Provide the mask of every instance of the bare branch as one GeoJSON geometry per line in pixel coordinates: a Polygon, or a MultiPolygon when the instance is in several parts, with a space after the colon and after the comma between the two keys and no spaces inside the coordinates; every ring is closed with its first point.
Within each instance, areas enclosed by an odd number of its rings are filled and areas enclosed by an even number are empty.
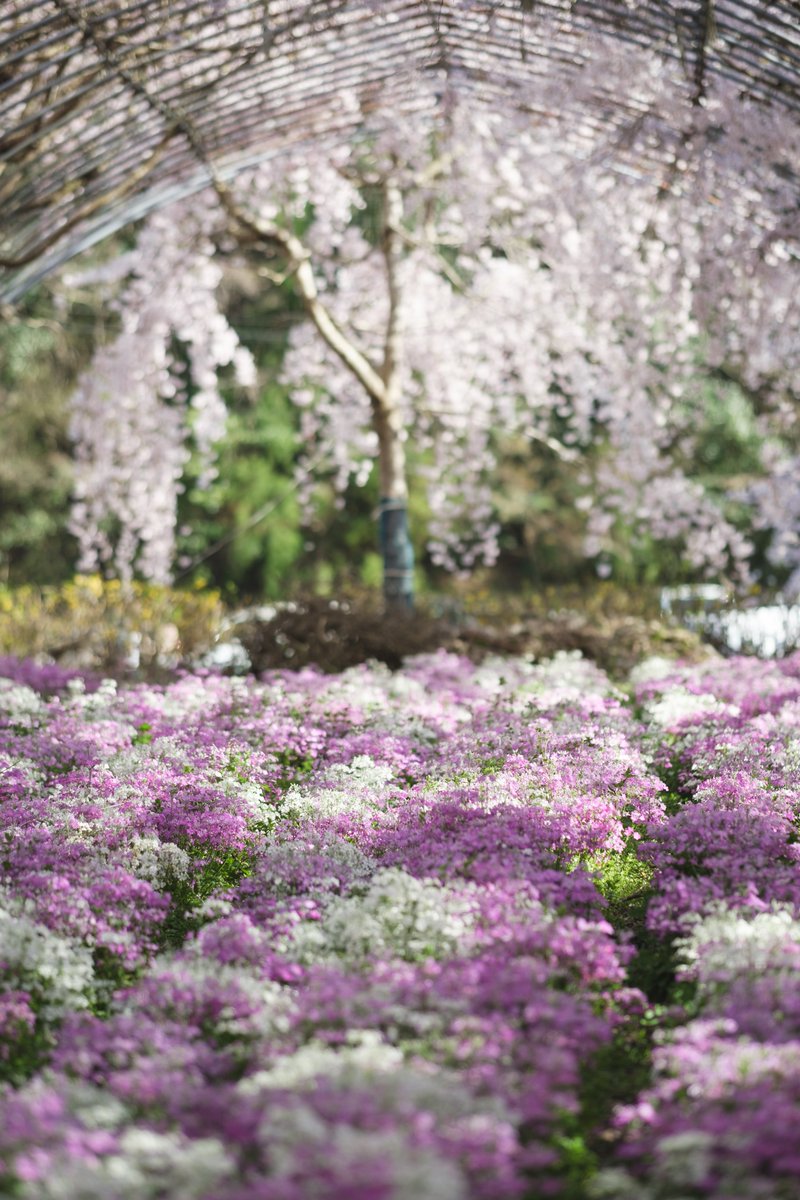
{"type": "Polygon", "coordinates": [[[401,355],[401,299],[399,283],[399,269],[402,252],[401,247],[403,207],[402,193],[396,185],[387,180],[383,185],[384,221],[382,248],[386,269],[389,305],[389,313],[385,338],[384,359],[381,372],[387,392],[387,403],[391,406],[394,400],[398,366],[401,355]]]}
{"type": "Polygon", "coordinates": [[[532,427],[527,427],[524,431],[525,436],[530,440],[538,442],[546,447],[562,461],[568,463],[577,461],[581,456],[577,449],[567,446],[549,435],[544,434],[532,427]]]}
{"type": "Polygon", "coordinates": [[[363,386],[373,402],[382,405],[386,402],[386,388],[383,377],[367,357],[343,332],[320,299],[308,249],[295,234],[242,208],[228,186],[217,178],[213,178],[212,184],[224,210],[235,226],[247,232],[251,240],[279,250],[288,261],[290,274],[295,277],[306,311],[323,339],[363,386]]]}

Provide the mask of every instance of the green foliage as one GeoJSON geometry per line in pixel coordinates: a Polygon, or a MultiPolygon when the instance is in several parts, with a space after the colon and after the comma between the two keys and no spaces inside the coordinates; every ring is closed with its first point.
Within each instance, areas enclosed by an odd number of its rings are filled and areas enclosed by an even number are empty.
{"type": "Polygon", "coordinates": [[[134,582],[128,585],[94,576],[79,576],[59,586],[0,588],[0,653],[26,657],[48,656],[75,661],[89,668],[110,669],[118,668],[130,648],[131,635],[136,634],[136,646],[142,668],[193,656],[212,644],[223,613],[218,593],[201,589],[181,590],[134,582]]]}
{"type": "MultiPolygon", "coordinates": [[[[52,1048],[52,1035],[46,1022],[38,1018],[32,1030],[21,1027],[18,1031],[19,1036],[7,1034],[0,1060],[0,1086],[7,1083],[17,1087],[30,1078],[45,1062],[52,1048]]],[[[0,1195],[4,1196],[8,1194],[2,1190],[3,1176],[0,1166],[0,1195]]]]}
{"type": "Polygon", "coordinates": [[[623,852],[605,851],[589,858],[585,865],[594,872],[597,885],[612,912],[625,912],[632,902],[650,894],[653,874],[652,867],[638,858],[636,852],[637,840],[632,838],[623,852]]]}
{"type": "Polygon", "coordinates": [[[141,977],[142,967],[133,970],[125,966],[117,955],[102,947],[94,947],[93,959],[96,987],[90,1010],[98,1017],[107,1017],[111,1011],[115,993],[121,989],[131,987],[141,977]]]}
{"type": "Polygon", "coordinates": [[[717,493],[725,486],[745,481],[761,472],[760,451],[763,445],[763,434],[759,427],[753,398],[735,382],[718,376],[701,377],[697,381],[696,395],[692,399],[692,409],[687,415],[688,420],[696,423],[693,436],[692,464],[696,467],[698,479],[717,493]]]}
{"type": "Polygon", "coordinates": [[[8,585],[31,579],[44,583],[55,583],[71,575],[76,546],[63,527],[71,489],[71,448],[67,431],[66,399],[78,373],[91,354],[93,326],[82,326],[76,337],[66,335],[49,293],[41,287],[31,294],[10,321],[0,323],[0,441],[3,451],[0,461],[0,578],[8,585]]]}
{"type": "MultiPolygon", "coordinates": [[[[164,949],[175,949],[181,946],[189,934],[197,930],[203,924],[197,910],[213,893],[227,890],[234,887],[244,878],[252,873],[252,858],[245,850],[230,850],[224,853],[211,853],[195,862],[193,870],[188,879],[175,878],[168,882],[166,889],[171,899],[171,904],[161,930],[161,944],[164,949]]],[[[198,853],[199,847],[186,845],[185,849],[198,853]]]]}
{"type": "Polygon", "coordinates": [[[651,1004],[639,1015],[632,1015],[618,1026],[611,1040],[593,1055],[583,1068],[579,1096],[579,1111],[566,1117],[563,1135],[555,1140],[555,1148],[559,1155],[564,1181],[563,1200],[585,1200],[591,1193],[589,1185],[599,1166],[610,1158],[615,1140],[611,1125],[616,1106],[632,1103],[651,1081],[654,1034],[675,1024],[679,1017],[660,1004],[651,1004]]]}
{"type": "Polygon", "coordinates": [[[577,505],[581,490],[580,473],[586,462],[565,461],[540,441],[498,436],[498,464],[492,495],[501,526],[499,562],[493,575],[501,589],[516,590],[521,587],[529,591],[581,581],[587,583],[595,578],[594,565],[585,557],[584,540],[585,519],[577,505]]]}
{"type": "Polygon", "coordinates": [[[228,429],[218,451],[217,477],[208,488],[190,487],[181,508],[181,525],[189,527],[179,544],[181,557],[203,560],[193,574],[195,579],[206,579],[236,595],[251,595],[272,599],[286,595],[287,580],[304,549],[294,475],[294,461],[297,450],[296,414],[285,389],[273,381],[265,387],[257,400],[239,396],[236,402],[231,396],[228,429]]]}
{"type": "MultiPolygon", "coordinates": [[[[774,573],[763,554],[769,535],[752,529],[749,510],[744,502],[733,497],[762,473],[761,452],[765,440],[758,421],[759,398],[751,394],[738,382],[715,370],[709,370],[704,361],[702,344],[693,347],[697,368],[691,391],[683,398],[682,433],[677,433],[665,452],[691,481],[701,484],[709,496],[716,500],[724,517],[754,541],[756,549],[752,567],[763,580],[774,583],[774,573]]],[[[657,539],[639,525],[635,515],[621,513],[616,516],[611,532],[612,546],[603,559],[612,577],[621,586],[634,587],[677,584],[698,579],[697,569],[686,560],[680,542],[667,539],[657,539]]],[[[602,453],[602,447],[595,446],[590,453],[590,458],[602,453]]]]}

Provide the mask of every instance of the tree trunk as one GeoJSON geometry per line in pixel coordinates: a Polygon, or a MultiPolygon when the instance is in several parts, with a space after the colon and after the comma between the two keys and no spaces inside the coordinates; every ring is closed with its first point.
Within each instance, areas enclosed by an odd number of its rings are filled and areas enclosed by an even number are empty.
{"type": "Polygon", "coordinates": [[[398,402],[399,368],[402,352],[401,304],[399,270],[402,257],[403,200],[399,188],[388,180],[383,183],[383,217],[382,246],[386,268],[389,308],[382,365],[375,365],[337,324],[319,297],[309,250],[295,234],[242,209],[227,184],[216,178],[213,183],[221,204],[233,222],[253,240],[283,253],[294,276],[307,312],[322,338],[365,389],[371,401],[374,429],[378,437],[380,486],[379,535],[384,572],[383,593],[387,613],[413,610],[413,547],[409,536],[405,446],[398,402]]]}
{"type": "Polygon", "coordinates": [[[383,589],[386,612],[409,611],[413,609],[413,550],[408,527],[408,493],[402,421],[399,411],[400,364],[402,353],[401,299],[399,273],[402,254],[401,232],[403,213],[402,193],[394,184],[387,180],[383,186],[383,219],[382,246],[386,267],[389,307],[381,375],[384,386],[383,395],[372,398],[373,424],[378,437],[380,489],[379,532],[384,574],[383,589]]]}

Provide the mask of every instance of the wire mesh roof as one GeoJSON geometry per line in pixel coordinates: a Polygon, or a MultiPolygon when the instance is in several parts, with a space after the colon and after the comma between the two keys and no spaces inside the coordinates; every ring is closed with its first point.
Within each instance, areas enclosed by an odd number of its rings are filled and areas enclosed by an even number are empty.
{"type": "Polygon", "coordinates": [[[244,168],[301,142],[349,137],[372,104],[412,104],[411,78],[441,79],[485,98],[502,96],[540,122],[567,111],[577,154],[601,129],[619,164],[642,168],[643,156],[663,165],[682,137],[680,110],[650,113],[641,97],[613,80],[587,94],[579,75],[594,47],[610,47],[633,65],[642,54],[658,55],[681,85],[685,106],[700,105],[713,87],[725,85],[746,101],[800,112],[800,6],[796,0],[519,0],[492,4],[461,0],[7,0],[0,2],[0,299],[13,300],[74,254],[147,212],[203,187],[212,176],[228,181],[244,168]],[[659,123],[659,136],[633,137],[645,118],[659,123]]]}

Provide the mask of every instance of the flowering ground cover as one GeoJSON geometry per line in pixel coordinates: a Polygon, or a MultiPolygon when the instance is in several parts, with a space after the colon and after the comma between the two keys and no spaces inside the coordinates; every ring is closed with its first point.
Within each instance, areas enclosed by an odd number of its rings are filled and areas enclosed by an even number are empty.
{"type": "Polygon", "coordinates": [[[683,667],[647,664],[621,692],[593,665],[568,655],[536,666],[520,660],[470,661],[441,652],[414,658],[394,674],[372,663],[329,677],[310,669],[243,680],[207,674],[127,688],[6,659],[0,692],[0,1195],[29,1200],[473,1200],[546,1197],[669,1200],[796,1197],[800,1186],[800,855],[800,655],[771,665],[744,658],[683,667]]]}

